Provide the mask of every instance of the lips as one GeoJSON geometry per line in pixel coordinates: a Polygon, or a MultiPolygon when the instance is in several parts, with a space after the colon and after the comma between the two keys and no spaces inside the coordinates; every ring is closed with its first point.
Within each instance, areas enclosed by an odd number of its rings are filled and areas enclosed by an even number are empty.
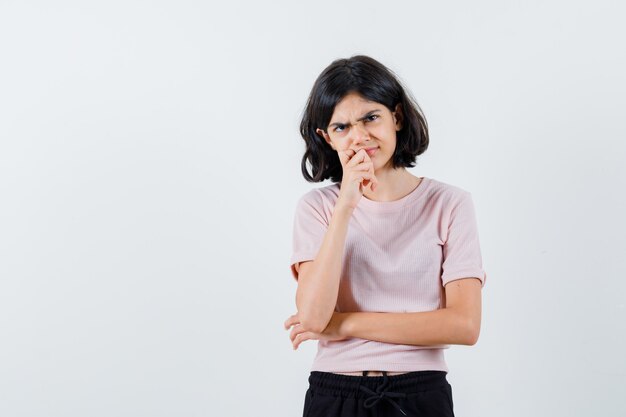
{"type": "Polygon", "coordinates": [[[378,149],[378,147],[374,147],[370,148],[367,148],[365,149],[368,155],[371,156],[375,154],[378,149]]]}

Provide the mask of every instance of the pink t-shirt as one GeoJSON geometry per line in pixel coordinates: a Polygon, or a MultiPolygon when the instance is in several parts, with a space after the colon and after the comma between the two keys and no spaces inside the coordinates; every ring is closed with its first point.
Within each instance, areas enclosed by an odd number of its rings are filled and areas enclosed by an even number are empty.
{"type": "MultiPolygon", "coordinates": [[[[475,213],[471,193],[460,188],[424,176],[413,191],[399,200],[379,202],[362,197],[351,216],[345,243],[344,258],[335,312],[409,312],[430,311],[442,308],[445,304],[444,285],[453,280],[469,277],[478,277],[484,287],[487,276],[483,268],[475,213]]],[[[392,372],[406,372],[426,370],[448,370],[443,352],[450,345],[422,346],[386,343],[358,338],[350,338],[342,341],[318,341],[318,349],[311,370],[329,372],[353,372],[365,370],[384,370],[392,372]]],[[[297,202],[293,225],[293,250],[290,264],[292,276],[297,280],[294,263],[315,259],[329,224],[333,209],[339,195],[339,184],[333,184],[307,191],[297,202]]]]}

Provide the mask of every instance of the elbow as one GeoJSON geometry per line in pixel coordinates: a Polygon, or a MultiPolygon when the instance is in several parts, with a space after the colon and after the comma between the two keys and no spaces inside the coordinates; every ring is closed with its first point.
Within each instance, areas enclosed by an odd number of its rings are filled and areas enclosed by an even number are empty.
{"type": "Polygon", "coordinates": [[[466,313],[456,309],[448,308],[451,315],[450,321],[451,319],[450,325],[453,330],[449,337],[450,339],[449,344],[464,345],[471,346],[476,344],[478,339],[480,328],[480,322],[474,320],[466,313]]]}
{"type": "Polygon", "coordinates": [[[318,299],[313,298],[311,294],[305,294],[301,286],[299,286],[296,292],[296,305],[301,326],[307,331],[318,333],[322,333],[326,328],[331,319],[334,312],[334,304],[330,310],[323,309],[321,304],[318,299]]]}
{"type": "Polygon", "coordinates": [[[310,331],[315,332],[313,333],[321,334],[326,329],[327,325],[327,322],[326,324],[322,324],[322,322],[312,322],[314,323],[309,326],[311,327],[304,327],[310,329],[310,331]]]}
{"type": "Polygon", "coordinates": [[[480,331],[481,321],[479,316],[460,310],[453,308],[448,308],[451,312],[453,319],[452,318],[454,329],[455,329],[453,338],[454,338],[453,344],[472,346],[476,344],[478,340],[480,331]]]}
{"type": "Polygon", "coordinates": [[[308,331],[316,333],[322,333],[325,329],[328,323],[323,323],[323,321],[309,316],[303,315],[300,320],[301,326],[308,331]]]}
{"type": "Polygon", "coordinates": [[[298,299],[296,302],[300,324],[307,331],[311,331],[317,333],[322,333],[328,325],[330,318],[326,319],[322,317],[320,312],[314,311],[314,309],[309,308],[306,303],[298,302],[298,299]]]}
{"type": "Polygon", "coordinates": [[[476,344],[478,340],[480,332],[480,322],[477,323],[469,320],[466,325],[466,331],[464,332],[465,336],[465,345],[472,346],[476,344]]]}

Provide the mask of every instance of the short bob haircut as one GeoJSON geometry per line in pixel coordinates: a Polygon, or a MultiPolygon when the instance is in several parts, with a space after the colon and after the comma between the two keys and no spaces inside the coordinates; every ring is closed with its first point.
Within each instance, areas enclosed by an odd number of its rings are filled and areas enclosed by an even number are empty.
{"type": "Polygon", "coordinates": [[[392,71],[371,57],[363,55],[356,55],[346,59],[337,59],[324,69],[315,82],[308,98],[300,124],[300,132],[306,144],[306,149],[301,162],[302,175],[309,182],[320,182],[328,178],[335,183],[341,183],[343,170],[336,150],[333,150],[323,137],[316,133],[316,129],[320,128],[326,131],[336,105],[348,93],[356,92],[365,98],[384,105],[393,113],[397,104],[401,103],[402,119],[402,128],[396,134],[396,148],[392,158],[392,167],[414,167],[417,156],[425,152],[429,143],[428,126],[422,111],[413,97],[405,89],[392,71]],[[307,170],[306,161],[311,161],[312,175],[307,170]]]}

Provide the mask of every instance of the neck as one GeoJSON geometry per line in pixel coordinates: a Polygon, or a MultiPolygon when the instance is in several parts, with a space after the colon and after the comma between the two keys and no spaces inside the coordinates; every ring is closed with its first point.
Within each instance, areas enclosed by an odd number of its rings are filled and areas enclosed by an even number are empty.
{"type": "Polygon", "coordinates": [[[364,192],[364,196],[370,200],[384,202],[398,200],[411,192],[418,185],[421,180],[413,175],[405,168],[399,168],[394,170],[375,171],[375,173],[378,183],[376,190],[373,193],[368,186],[364,192]]]}

